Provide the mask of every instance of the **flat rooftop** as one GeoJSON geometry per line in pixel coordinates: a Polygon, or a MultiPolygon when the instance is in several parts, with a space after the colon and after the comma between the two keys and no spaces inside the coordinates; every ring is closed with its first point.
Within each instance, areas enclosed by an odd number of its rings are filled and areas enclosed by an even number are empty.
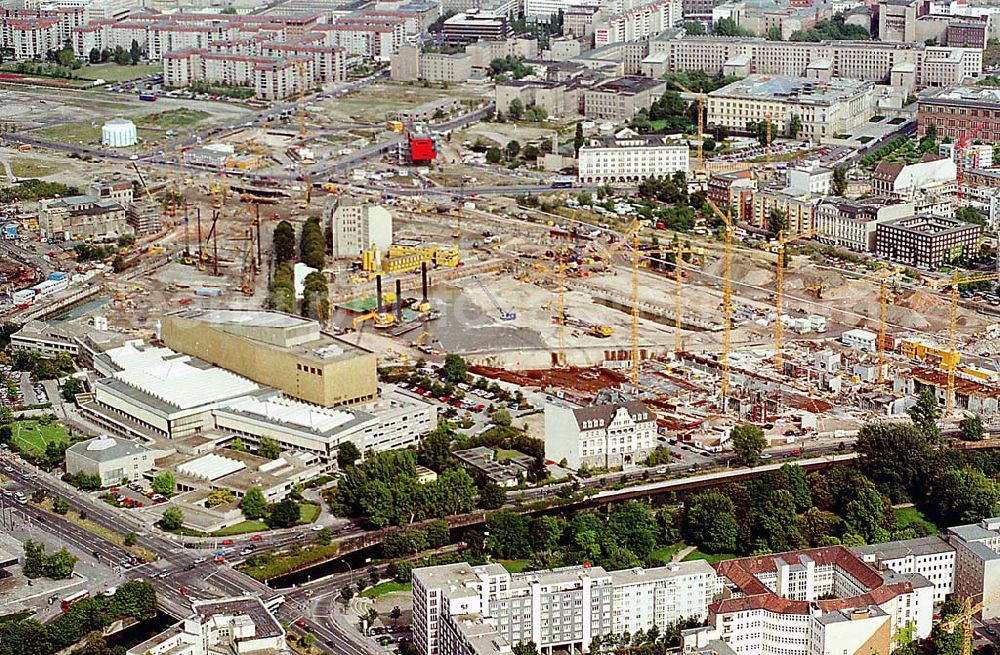
{"type": "Polygon", "coordinates": [[[979,226],[952,218],[929,215],[919,215],[884,221],[882,225],[925,235],[936,236],[964,230],[971,228],[979,228],[979,226]]]}
{"type": "Polygon", "coordinates": [[[828,81],[800,77],[754,74],[707,94],[711,97],[766,100],[814,104],[830,104],[841,99],[853,96],[873,87],[872,82],[840,78],[834,78],[828,81]]]}

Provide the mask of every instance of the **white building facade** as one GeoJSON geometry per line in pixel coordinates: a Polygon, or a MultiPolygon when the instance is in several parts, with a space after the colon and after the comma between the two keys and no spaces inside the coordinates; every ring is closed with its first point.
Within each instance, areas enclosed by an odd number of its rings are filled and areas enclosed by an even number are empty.
{"type": "Polygon", "coordinates": [[[578,174],[581,184],[610,184],[614,185],[633,184],[650,177],[669,176],[676,172],[689,172],[689,147],[685,144],[674,143],[661,136],[644,136],[625,128],[612,137],[592,140],[589,144],[582,146],[579,151],[578,174]]]}
{"type": "Polygon", "coordinates": [[[586,407],[573,407],[560,403],[548,403],[545,408],[545,444],[546,458],[558,462],[565,459],[569,467],[575,470],[584,465],[591,468],[606,468],[634,466],[646,459],[656,444],[656,416],[641,402],[634,401],[622,404],[605,404],[586,407]]]}

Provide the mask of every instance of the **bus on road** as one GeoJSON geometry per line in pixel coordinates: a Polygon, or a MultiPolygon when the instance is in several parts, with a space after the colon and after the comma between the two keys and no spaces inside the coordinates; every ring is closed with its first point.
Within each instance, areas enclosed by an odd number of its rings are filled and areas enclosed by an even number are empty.
{"type": "Polygon", "coordinates": [[[81,590],[62,599],[61,606],[62,611],[65,612],[74,604],[90,596],[90,592],[87,590],[81,590]]]}

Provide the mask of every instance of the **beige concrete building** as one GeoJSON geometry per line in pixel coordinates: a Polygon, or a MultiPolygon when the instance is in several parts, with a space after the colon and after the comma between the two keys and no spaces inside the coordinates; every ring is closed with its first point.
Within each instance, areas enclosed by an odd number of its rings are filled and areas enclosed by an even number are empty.
{"type": "Polygon", "coordinates": [[[380,205],[348,201],[342,201],[331,207],[327,219],[331,225],[333,257],[356,258],[363,252],[373,248],[383,255],[389,248],[393,238],[393,223],[392,214],[380,205]]]}
{"type": "Polygon", "coordinates": [[[102,486],[118,485],[127,480],[133,481],[140,480],[146,472],[152,469],[154,464],[154,451],[135,441],[112,436],[103,436],[71,445],[66,451],[65,465],[67,474],[79,474],[96,475],[100,477],[102,486]]]}
{"type": "Polygon", "coordinates": [[[498,83],[495,88],[495,97],[496,105],[500,111],[506,112],[514,99],[519,99],[525,108],[536,107],[543,107],[550,117],[560,117],[575,116],[580,113],[581,93],[581,87],[573,82],[558,82],[514,80],[506,82],[498,83]]]}
{"type": "Polygon", "coordinates": [[[265,311],[217,309],[189,309],[166,314],[161,321],[161,337],[169,347],[196,357],[265,385],[277,388],[289,396],[325,407],[357,404],[374,400],[377,395],[376,357],[373,352],[322,332],[317,322],[290,315],[265,311]]]}
{"type": "Polygon", "coordinates": [[[703,71],[711,75],[737,75],[764,74],[794,76],[837,77],[882,82],[910,77],[916,86],[935,86],[958,85],[968,78],[980,77],[982,73],[982,49],[930,46],[912,43],[888,43],[868,41],[837,41],[813,42],[770,41],[760,38],[696,37],[669,37],[650,41],[650,54],[665,53],[664,70],[669,71],[703,71]]]}
{"type": "Polygon", "coordinates": [[[666,90],[666,82],[637,77],[622,77],[604,82],[582,90],[583,106],[583,113],[587,118],[620,122],[628,121],[642,109],[648,109],[654,100],[659,99],[666,90]]]}
{"type": "Polygon", "coordinates": [[[777,126],[779,135],[790,134],[793,118],[797,117],[800,127],[797,136],[814,141],[849,133],[865,123],[874,115],[876,104],[875,90],[872,82],[842,79],[824,81],[805,78],[770,75],[752,75],[707,94],[708,123],[738,130],[748,130],[758,123],[768,120],[777,126]]]}
{"type": "Polygon", "coordinates": [[[39,214],[39,222],[43,234],[49,238],[68,240],[110,239],[132,232],[126,221],[126,211],[124,206],[116,201],[100,199],[94,196],[84,195],[43,201],[39,214]]]}
{"type": "Polygon", "coordinates": [[[410,81],[421,80],[433,83],[450,82],[463,82],[472,77],[473,55],[463,52],[450,54],[440,53],[421,53],[418,47],[413,45],[403,45],[391,59],[390,74],[392,79],[396,81],[410,81]]]}

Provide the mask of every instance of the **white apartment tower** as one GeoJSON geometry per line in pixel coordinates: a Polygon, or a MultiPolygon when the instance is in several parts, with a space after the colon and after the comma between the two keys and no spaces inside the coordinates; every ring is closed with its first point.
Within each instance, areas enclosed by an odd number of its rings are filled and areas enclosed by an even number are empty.
{"type": "Polygon", "coordinates": [[[332,249],[335,258],[356,258],[364,251],[374,249],[381,253],[387,251],[392,242],[393,229],[391,213],[379,205],[345,202],[341,201],[331,208],[329,215],[333,240],[332,249]]]}

